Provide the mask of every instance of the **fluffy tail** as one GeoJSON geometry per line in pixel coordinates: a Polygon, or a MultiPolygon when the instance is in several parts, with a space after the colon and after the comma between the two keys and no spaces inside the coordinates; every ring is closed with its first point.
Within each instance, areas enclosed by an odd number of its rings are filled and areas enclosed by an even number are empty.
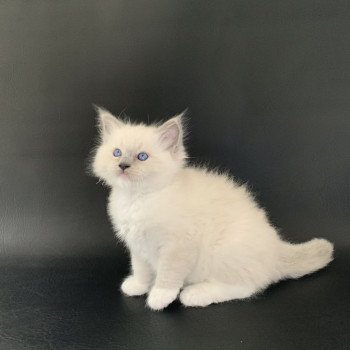
{"type": "Polygon", "coordinates": [[[299,244],[291,244],[283,241],[283,247],[281,250],[280,259],[282,266],[281,265],[282,272],[286,278],[298,278],[304,275],[312,273],[326,266],[329,262],[333,260],[333,244],[324,239],[317,239],[315,238],[305,243],[299,244]]]}

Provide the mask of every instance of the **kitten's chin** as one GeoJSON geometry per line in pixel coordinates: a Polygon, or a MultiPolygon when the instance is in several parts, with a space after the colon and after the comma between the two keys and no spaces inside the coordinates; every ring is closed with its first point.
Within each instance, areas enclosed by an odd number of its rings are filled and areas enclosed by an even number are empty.
{"type": "Polygon", "coordinates": [[[117,174],[115,181],[117,186],[123,187],[127,186],[128,187],[132,184],[134,179],[133,178],[130,174],[124,172],[117,174]]]}
{"type": "Polygon", "coordinates": [[[139,179],[134,175],[127,172],[119,172],[114,176],[113,185],[115,186],[125,188],[125,187],[129,188],[130,186],[134,186],[138,181],[139,179]]]}
{"type": "Polygon", "coordinates": [[[144,192],[151,192],[159,190],[166,186],[173,181],[174,177],[176,173],[174,172],[161,172],[163,173],[155,172],[149,172],[141,177],[135,177],[134,175],[127,172],[121,172],[116,174],[113,181],[112,187],[127,188],[127,189],[134,188],[138,190],[142,190],[144,192]]]}

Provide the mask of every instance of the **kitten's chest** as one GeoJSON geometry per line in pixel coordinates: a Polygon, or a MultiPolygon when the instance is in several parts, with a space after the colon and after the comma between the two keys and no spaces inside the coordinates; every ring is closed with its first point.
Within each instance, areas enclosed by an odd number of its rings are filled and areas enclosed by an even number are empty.
{"type": "Polygon", "coordinates": [[[128,196],[120,195],[118,196],[111,196],[110,199],[108,211],[117,232],[117,236],[124,241],[127,245],[134,253],[148,261],[154,266],[159,244],[160,244],[156,225],[152,219],[152,204],[149,199],[142,196],[128,196]]]}

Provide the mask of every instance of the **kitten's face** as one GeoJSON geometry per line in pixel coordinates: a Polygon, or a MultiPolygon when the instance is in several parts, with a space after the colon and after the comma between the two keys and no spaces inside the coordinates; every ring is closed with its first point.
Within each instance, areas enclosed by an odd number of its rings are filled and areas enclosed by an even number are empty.
{"type": "Polygon", "coordinates": [[[126,187],[133,186],[154,187],[167,181],[183,166],[186,156],[183,144],[183,132],[181,122],[181,116],[175,117],[160,126],[133,125],[122,121],[116,118],[104,109],[98,109],[100,123],[101,141],[97,149],[92,165],[93,173],[99,178],[103,180],[110,186],[126,187]]]}

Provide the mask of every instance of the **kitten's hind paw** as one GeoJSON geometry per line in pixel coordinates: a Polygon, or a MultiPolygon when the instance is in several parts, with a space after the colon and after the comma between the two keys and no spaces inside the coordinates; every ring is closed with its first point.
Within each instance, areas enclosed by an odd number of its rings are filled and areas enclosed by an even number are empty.
{"type": "Polygon", "coordinates": [[[187,286],[182,291],[180,295],[180,300],[183,305],[187,307],[204,307],[213,303],[218,303],[238,299],[243,299],[251,297],[254,293],[258,292],[254,286],[245,286],[233,285],[216,282],[211,282],[205,281],[199,283],[187,286]]]}
{"type": "Polygon", "coordinates": [[[170,289],[158,288],[154,287],[156,288],[152,288],[149,294],[147,301],[147,305],[153,310],[158,310],[158,311],[163,309],[173,302],[176,298],[179,292],[179,289],[170,289]]]}
{"type": "Polygon", "coordinates": [[[123,293],[129,296],[140,296],[146,294],[149,290],[149,284],[146,284],[139,281],[136,277],[131,275],[127,277],[124,281],[121,286],[121,289],[123,293]]]}
{"type": "Polygon", "coordinates": [[[197,284],[191,285],[184,288],[182,292],[180,294],[180,300],[183,305],[187,307],[203,307],[207,306],[213,302],[213,300],[211,295],[205,283],[199,283],[197,284]]]}

